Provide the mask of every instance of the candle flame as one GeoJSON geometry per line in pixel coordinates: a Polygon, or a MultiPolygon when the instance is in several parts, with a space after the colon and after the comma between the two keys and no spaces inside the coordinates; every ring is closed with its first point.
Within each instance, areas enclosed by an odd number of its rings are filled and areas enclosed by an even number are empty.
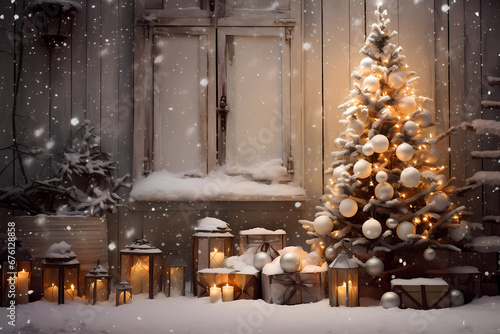
{"type": "Polygon", "coordinates": [[[216,248],[214,248],[214,252],[217,252],[219,250],[216,248]]]}
{"type": "Polygon", "coordinates": [[[214,288],[216,288],[216,284],[214,284],[214,288]]]}
{"type": "Polygon", "coordinates": [[[25,272],[25,269],[23,269],[22,272],[25,272]]]}
{"type": "Polygon", "coordinates": [[[227,286],[229,286],[227,282],[226,285],[227,286]]]}
{"type": "Polygon", "coordinates": [[[75,289],[73,283],[71,286],[71,290],[74,290],[75,289]]]}
{"type": "Polygon", "coordinates": [[[54,283],[52,283],[52,287],[54,287],[54,283]]]}

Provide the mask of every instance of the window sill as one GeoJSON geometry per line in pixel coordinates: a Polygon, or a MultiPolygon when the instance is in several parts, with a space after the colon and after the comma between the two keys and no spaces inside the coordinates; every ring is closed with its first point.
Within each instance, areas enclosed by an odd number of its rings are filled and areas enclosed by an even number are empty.
{"type": "Polygon", "coordinates": [[[246,211],[261,211],[264,204],[267,210],[274,211],[305,211],[305,199],[297,199],[275,200],[268,201],[261,198],[257,200],[239,201],[134,201],[130,203],[130,210],[141,212],[149,212],[153,211],[157,212],[170,211],[198,211],[202,210],[221,211],[241,210],[246,211]]]}

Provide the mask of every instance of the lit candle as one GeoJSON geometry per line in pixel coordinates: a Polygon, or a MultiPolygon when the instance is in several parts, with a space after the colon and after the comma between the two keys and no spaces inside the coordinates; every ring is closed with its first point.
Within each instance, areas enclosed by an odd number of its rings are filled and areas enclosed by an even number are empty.
{"type": "Polygon", "coordinates": [[[222,301],[224,302],[233,301],[234,299],[234,287],[227,284],[224,286],[222,288],[222,301]]]}
{"type": "Polygon", "coordinates": [[[19,272],[18,273],[18,284],[16,293],[17,293],[16,303],[19,304],[24,304],[29,302],[29,297],[28,292],[29,288],[28,284],[29,280],[29,272],[26,272],[23,268],[23,271],[19,272]]]}
{"type": "Polygon", "coordinates": [[[65,290],[65,301],[66,299],[67,297],[68,299],[69,300],[74,300],[75,292],[75,288],[73,284],[72,283],[70,289],[65,290]]]}
{"type": "Polygon", "coordinates": [[[342,286],[338,286],[337,288],[338,300],[338,305],[341,306],[346,306],[346,291],[347,287],[345,281],[342,286]]]}
{"type": "Polygon", "coordinates": [[[183,268],[170,268],[170,292],[169,296],[172,297],[182,296],[184,281],[184,272],[183,268]]]}
{"type": "Polygon", "coordinates": [[[44,297],[47,301],[52,302],[56,302],[58,298],[58,287],[53,284],[55,283],[52,283],[52,286],[44,290],[44,297]]]}
{"type": "Polygon", "coordinates": [[[218,250],[216,247],[213,252],[210,252],[210,268],[218,268],[222,266],[222,263],[224,259],[224,255],[223,252],[218,252],[218,250]]]}
{"type": "Polygon", "coordinates": [[[216,287],[215,283],[213,288],[212,286],[210,289],[210,303],[215,303],[219,301],[220,301],[221,297],[221,288],[216,287]]]}

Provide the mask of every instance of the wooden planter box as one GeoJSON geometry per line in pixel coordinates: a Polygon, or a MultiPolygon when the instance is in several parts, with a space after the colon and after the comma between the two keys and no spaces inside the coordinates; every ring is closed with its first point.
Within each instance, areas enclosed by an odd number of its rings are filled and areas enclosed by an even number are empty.
{"type": "Polygon", "coordinates": [[[214,284],[218,287],[226,286],[226,284],[234,287],[234,300],[243,299],[261,299],[261,290],[260,273],[252,274],[248,274],[240,273],[231,269],[223,268],[208,269],[210,268],[201,270],[196,273],[196,283],[198,287],[197,292],[197,297],[204,297],[209,296],[210,288],[214,286],[214,284]]]}
{"type": "Polygon", "coordinates": [[[445,308],[449,307],[449,293],[450,289],[448,284],[441,278],[416,278],[414,279],[395,279],[391,281],[392,290],[400,296],[401,300],[400,308],[429,309],[436,308],[445,308]]]}

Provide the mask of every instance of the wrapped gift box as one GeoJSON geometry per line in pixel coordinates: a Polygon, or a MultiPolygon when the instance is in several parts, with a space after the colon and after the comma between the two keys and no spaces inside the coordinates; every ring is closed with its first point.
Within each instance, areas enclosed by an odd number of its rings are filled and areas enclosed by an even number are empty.
{"type": "Polygon", "coordinates": [[[284,305],[290,305],[317,302],[327,297],[325,289],[327,278],[327,271],[320,271],[318,272],[309,272],[305,273],[299,272],[270,275],[262,274],[262,299],[268,303],[284,305]]]}
{"type": "Polygon", "coordinates": [[[448,283],[441,278],[415,278],[413,279],[395,279],[391,281],[392,290],[400,296],[401,300],[400,308],[428,309],[436,308],[444,308],[449,307],[449,293],[450,289],[448,283]]]}
{"type": "Polygon", "coordinates": [[[254,254],[262,251],[270,254],[272,258],[279,256],[278,251],[285,247],[286,233],[285,231],[280,229],[275,231],[268,230],[263,228],[254,228],[249,230],[240,231],[239,236],[239,244],[240,248],[239,253],[241,255],[250,252],[254,254]]]}
{"type": "Polygon", "coordinates": [[[214,286],[221,287],[227,284],[234,287],[234,299],[261,299],[261,289],[260,274],[259,272],[251,273],[239,272],[232,269],[222,268],[214,268],[212,269],[205,269],[201,270],[196,273],[196,283],[198,287],[197,292],[197,297],[202,297],[209,296],[210,288],[214,286]]]}
{"type": "Polygon", "coordinates": [[[441,277],[448,283],[451,289],[457,289],[464,293],[466,303],[481,297],[481,274],[478,269],[479,268],[468,266],[460,266],[458,267],[453,267],[442,270],[431,270],[427,271],[428,277],[441,277]]]}

